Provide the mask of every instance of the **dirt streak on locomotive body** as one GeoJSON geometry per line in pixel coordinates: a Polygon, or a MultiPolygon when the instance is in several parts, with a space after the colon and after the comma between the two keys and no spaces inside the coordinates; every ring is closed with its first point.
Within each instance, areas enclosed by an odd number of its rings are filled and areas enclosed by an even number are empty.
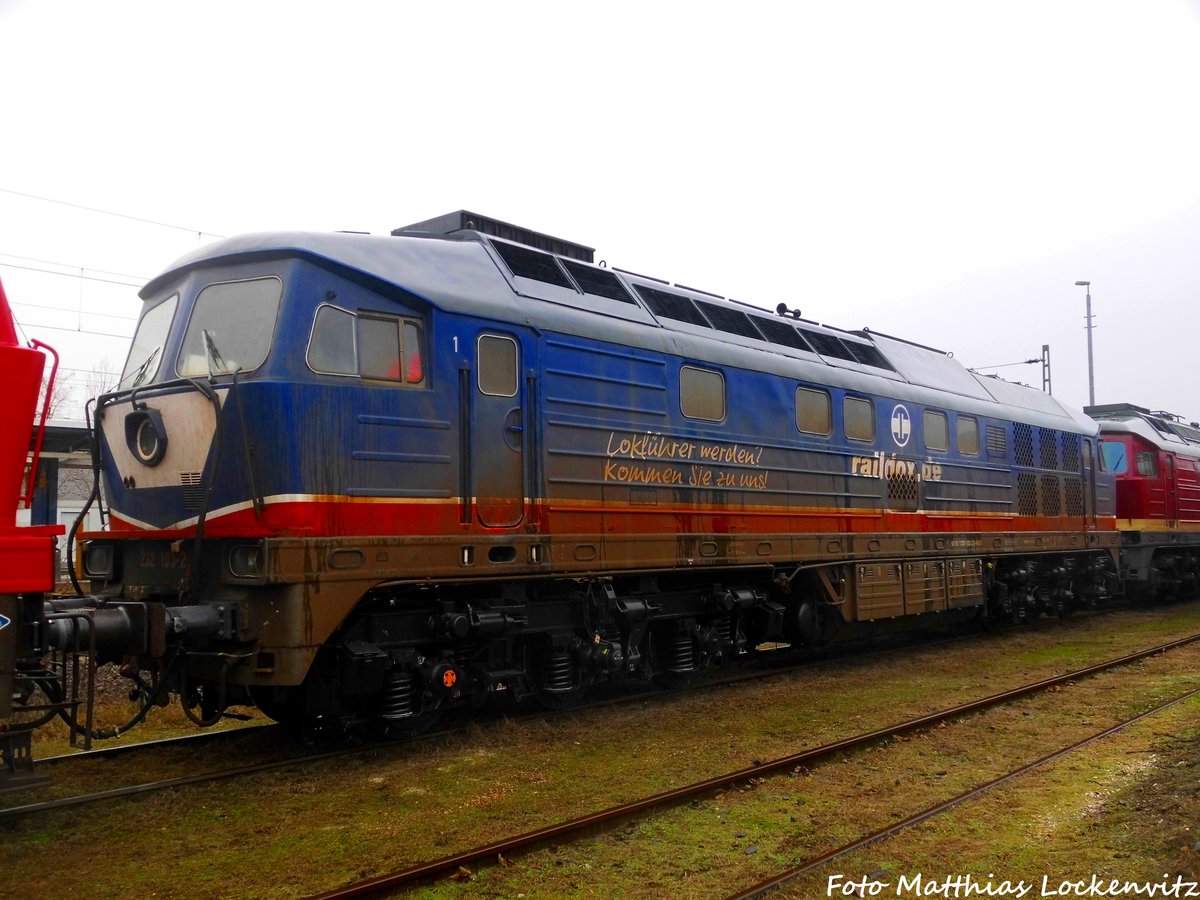
{"type": "Polygon", "coordinates": [[[199,249],[151,281],[120,388],[99,400],[95,417],[111,530],[87,535],[79,562],[96,598],[96,639],[114,656],[137,658],[211,718],[247,693],[276,717],[402,723],[449,704],[478,701],[497,689],[557,701],[598,680],[688,672],[742,655],[763,641],[818,642],[935,612],[946,618],[1066,610],[1102,596],[1118,550],[1113,477],[1102,469],[1096,423],[1036,390],[972,374],[943,352],[869,331],[851,333],[592,263],[591,249],[463,212],[398,230],[391,237],[281,233],[232,238],[199,249]]]}

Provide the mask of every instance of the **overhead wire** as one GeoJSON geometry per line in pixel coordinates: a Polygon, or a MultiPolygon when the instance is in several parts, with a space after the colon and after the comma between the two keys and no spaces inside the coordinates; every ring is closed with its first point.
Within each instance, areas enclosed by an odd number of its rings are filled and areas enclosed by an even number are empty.
{"type": "MultiPolygon", "coordinates": [[[[0,256],[25,263],[37,263],[42,265],[24,265],[0,260],[1,267],[79,279],[81,307],[77,309],[42,305],[17,301],[11,304],[23,308],[72,313],[79,315],[80,327],[73,328],[40,324],[24,324],[16,319],[14,323],[28,343],[29,337],[27,329],[55,331],[107,338],[128,342],[132,335],[81,328],[83,314],[136,323],[138,317],[105,313],[85,312],[82,308],[82,284],[85,280],[138,289],[149,279],[145,276],[69,264],[57,261],[0,252],[0,256]],[[52,266],[73,271],[60,271],[43,267],[52,266]],[[97,277],[102,275],[116,276],[112,278],[97,277]],[[125,281],[116,279],[134,279],[125,281]]],[[[0,193],[71,208],[197,235],[220,238],[224,235],[104,209],[0,187],[0,193]]],[[[117,377],[119,373],[63,367],[60,371],[96,376],[104,378],[117,377]]]]}
{"type": "MultiPolygon", "coordinates": [[[[114,338],[129,341],[133,335],[128,333],[124,334],[98,331],[79,328],[68,328],[60,326],[55,326],[39,324],[29,324],[27,327],[34,329],[40,329],[57,331],[94,336],[114,338]]],[[[17,321],[17,327],[25,334],[25,326],[17,321]]]]}
{"type": "Polygon", "coordinates": [[[116,377],[121,373],[101,370],[89,369],[83,369],[60,366],[58,372],[66,372],[109,377],[116,377]]]}
{"type": "MultiPolygon", "coordinates": [[[[0,266],[121,286],[139,288],[149,279],[142,276],[82,266],[75,266],[55,261],[4,253],[0,253],[3,257],[71,269],[80,270],[64,272],[0,261],[0,266]],[[88,271],[125,278],[137,279],[136,283],[83,274],[88,271]]],[[[221,238],[225,235],[170,223],[16,190],[0,186],[0,193],[85,211],[202,236],[221,238]]],[[[27,328],[49,330],[129,341],[132,335],[88,329],[38,324],[24,325],[18,320],[16,325],[28,340],[27,328]]],[[[85,312],[81,309],[42,306],[19,302],[14,304],[24,307],[75,313],[136,322],[138,317],[129,317],[112,314],[85,312]]]]}
{"type": "Polygon", "coordinates": [[[36,262],[68,269],[81,271],[88,271],[134,279],[141,283],[149,280],[148,276],[100,269],[95,267],[65,263],[58,261],[24,256],[0,251],[0,256],[30,262],[36,262]]]}
{"type": "Polygon", "coordinates": [[[206,235],[212,237],[224,237],[226,236],[194,228],[191,228],[98,208],[0,187],[0,192],[12,195],[82,210],[100,214],[107,215],[199,235],[206,235]]]}
{"type": "Polygon", "coordinates": [[[132,316],[104,313],[59,306],[50,306],[20,301],[10,301],[10,306],[17,306],[32,309],[73,313],[79,315],[94,316],[133,322],[138,320],[138,316],[132,316]]]}
{"type": "Polygon", "coordinates": [[[59,272],[49,269],[38,267],[21,265],[0,261],[2,267],[42,273],[117,285],[134,288],[140,288],[142,283],[127,282],[84,275],[80,273],[68,272],[59,272]]]}

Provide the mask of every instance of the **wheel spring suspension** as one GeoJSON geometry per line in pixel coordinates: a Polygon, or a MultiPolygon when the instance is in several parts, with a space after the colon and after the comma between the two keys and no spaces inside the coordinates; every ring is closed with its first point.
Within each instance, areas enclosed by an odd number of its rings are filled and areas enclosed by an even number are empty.
{"type": "Polygon", "coordinates": [[[696,659],[695,644],[690,634],[680,634],[675,636],[673,643],[670,649],[669,659],[667,670],[672,673],[685,673],[694,671],[696,667],[696,659]]]}
{"type": "Polygon", "coordinates": [[[576,687],[575,672],[575,666],[569,649],[564,647],[556,647],[551,649],[550,653],[544,658],[542,666],[542,685],[544,690],[552,692],[564,692],[572,690],[576,687]]]}
{"type": "Polygon", "coordinates": [[[390,721],[411,717],[415,711],[415,679],[413,673],[396,671],[388,673],[380,703],[380,718],[390,721]]]}
{"type": "Polygon", "coordinates": [[[720,644],[721,648],[727,648],[733,646],[733,620],[732,616],[720,616],[715,620],[714,625],[715,630],[720,640],[720,644]]]}

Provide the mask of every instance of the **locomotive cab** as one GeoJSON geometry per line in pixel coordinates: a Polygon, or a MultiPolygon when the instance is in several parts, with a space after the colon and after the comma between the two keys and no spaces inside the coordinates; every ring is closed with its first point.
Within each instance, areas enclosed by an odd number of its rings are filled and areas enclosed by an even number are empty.
{"type": "Polygon", "coordinates": [[[1102,449],[1106,466],[1116,480],[1118,517],[1125,519],[1174,519],[1168,504],[1166,474],[1174,464],[1171,454],[1160,450],[1148,441],[1135,434],[1109,434],[1102,440],[1102,449]]]}
{"type": "Polygon", "coordinates": [[[189,646],[191,674],[236,694],[257,683],[295,684],[302,680],[320,644],[361,596],[361,587],[339,585],[366,562],[364,550],[343,548],[345,533],[415,534],[425,525],[419,511],[338,502],[352,495],[449,494],[415,465],[426,447],[430,458],[447,453],[446,436],[420,427],[432,415],[425,346],[429,304],[402,290],[370,290],[344,272],[332,273],[302,255],[285,258],[245,257],[177,268],[147,286],[145,306],[118,389],[98,399],[96,418],[104,487],[110,510],[110,530],[84,536],[79,565],[95,595],[142,604],[135,615],[130,604],[95,627],[102,652],[160,660],[170,642],[189,646]],[[299,588],[316,576],[321,586],[299,588]],[[411,458],[401,472],[402,450],[411,458]]]}

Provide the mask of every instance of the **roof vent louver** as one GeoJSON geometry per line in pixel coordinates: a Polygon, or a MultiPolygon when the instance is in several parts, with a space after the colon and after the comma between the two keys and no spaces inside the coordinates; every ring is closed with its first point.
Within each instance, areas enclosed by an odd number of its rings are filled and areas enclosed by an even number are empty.
{"type": "Polygon", "coordinates": [[[782,321],[760,317],[754,317],[754,322],[769,342],[813,353],[813,348],[798,330],[793,326],[782,321]]]}
{"type": "Polygon", "coordinates": [[[574,287],[553,256],[518,245],[492,240],[492,245],[514,275],[564,287],[574,290],[574,287]]]}
{"type": "Polygon", "coordinates": [[[635,285],[635,289],[656,317],[685,322],[699,327],[710,328],[712,327],[690,299],[684,296],[641,285],[635,285]]]}
{"type": "Polygon", "coordinates": [[[582,290],[587,293],[635,305],[636,301],[629,293],[616,275],[607,270],[587,266],[567,260],[559,260],[582,290]]]}
{"type": "Polygon", "coordinates": [[[857,361],[848,348],[835,336],[808,329],[798,329],[819,354],[826,357],[841,359],[849,361],[857,361]]]}
{"type": "Polygon", "coordinates": [[[764,340],[748,315],[738,310],[720,306],[712,303],[696,300],[696,304],[716,329],[725,332],[756,340],[764,340]]]}
{"type": "Polygon", "coordinates": [[[856,361],[862,364],[890,370],[894,369],[878,348],[871,344],[859,343],[855,341],[844,340],[840,341],[853,355],[856,361]]]}

